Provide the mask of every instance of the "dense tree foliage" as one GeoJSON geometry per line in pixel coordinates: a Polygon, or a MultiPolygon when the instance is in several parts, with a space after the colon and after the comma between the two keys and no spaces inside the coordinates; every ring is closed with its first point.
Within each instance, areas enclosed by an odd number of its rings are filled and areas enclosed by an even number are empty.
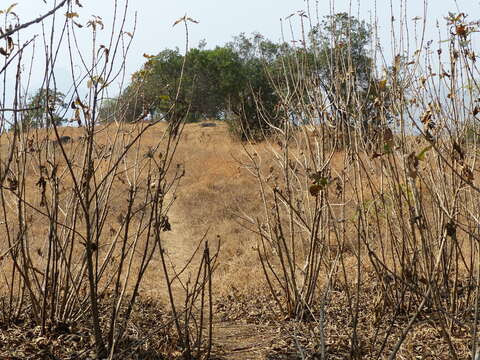
{"type": "Polygon", "coordinates": [[[347,126],[361,126],[363,130],[379,127],[384,119],[379,119],[379,113],[386,114],[385,106],[391,99],[386,87],[386,83],[376,78],[374,70],[375,65],[368,51],[368,47],[371,40],[372,29],[369,24],[345,13],[339,13],[334,15],[326,17],[320,24],[313,28],[309,35],[312,51],[316,54],[319,85],[328,98],[334,112],[334,119],[342,125],[347,126]],[[363,103],[359,108],[358,103],[363,103]]]}
{"type": "Polygon", "coordinates": [[[61,116],[58,113],[66,108],[66,105],[64,101],[65,96],[60,92],[41,88],[32,96],[30,98],[27,105],[28,110],[24,114],[22,125],[25,128],[43,128],[52,126],[53,124],[60,125],[63,120],[61,116]]]}
{"type": "MultiPolygon", "coordinates": [[[[355,120],[349,114],[359,110],[352,108],[348,94],[348,87],[353,85],[355,89],[365,94],[364,98],[369,104],[363,107],[362,111],[371,112],[376,108],[371,105],[376,97],[374,85],[376,81],[372,75],[372,60],[367,50],[372,30],[366,23],[343,13],[327,17],[321,24],[310,31],[307,40],[298,45],[271,42],[258,33],[251,36],[241,34],[224,46],[206,50],[204,42],[183,56],[178,49],[167,49],[148,59],[144,66],[132,76],[132,82],[119,99],[126,109],[123,113],[126,121],[132,121],[147,112],[158,118],[163,117],[168,121],[186,117],[189,122],[205,118],[226,119],[235,133],[240,134],[248,130],[261,133],[267,130],[266,123],[275,124],[282,118],[280,102],[283,97],[298,98],[305,102],[306,90],[298,85],[301,78],[310,80],[329,100],[338,120],[347,123],[355,120]]],[[[110,100],[104,107],[113,105],[110,100]]]]}

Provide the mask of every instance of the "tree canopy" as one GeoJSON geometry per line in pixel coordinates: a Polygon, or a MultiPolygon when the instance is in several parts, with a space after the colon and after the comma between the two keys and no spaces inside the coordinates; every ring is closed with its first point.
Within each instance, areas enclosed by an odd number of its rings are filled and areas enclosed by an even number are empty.
{"type": "MultiPolygon", "coordinates": [[[[295,89],[293,96],[304,97],[303,89],[297,85],[300,76],[310,79],[329,100],[336,111],[345,113],[351,110],[348,96],[342,95],[353,80],[355,88],[365,92],[366,101],[372,102],[372,60],[367,50],[372,28],[364,22],[344,13],[326,17],[319,26],[312,28],[302,46],[291,45],[285,42],[275,43],[258,34],[246,35],[242,33],[223,46],[218,46],[213,49],[205,49],[205,41],[183,55],[178,49],[167,49],[148,59],[142,68],[132,76],[132,82],[119,98],[126,108],[124,121],[133,121],[146,112],[170,121],[186,117],[187,121],[196,121],[203,118],[228,120],[238,133],[250,129],[264,130],[268,127],[260,124],[279,122],[279,111],[282,94],[295,89]]],[[[366,111],[372,111],[373,107],[365,106],[366,111]]],[[[343,121],[348,122],[347,117],[343,116],[343,121]]]]}
{"type": "Polygon", "coordinates": [[[30,97],[27,106],[29,110],[25,112],[22,123],[23,127],[43,128],[52,126],[53,124],[60,125],[63,120],[61,116],[58,114],[58,110],[65,109],[67,106],[64,101],[65,95],[61,92],[49,89],[40,88],[34,95],[30,97]]]}

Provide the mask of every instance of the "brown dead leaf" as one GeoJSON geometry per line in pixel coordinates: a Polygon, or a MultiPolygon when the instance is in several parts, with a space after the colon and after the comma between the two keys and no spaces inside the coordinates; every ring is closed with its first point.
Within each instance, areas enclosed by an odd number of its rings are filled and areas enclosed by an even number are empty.
{"type": "Polygon", "coordinates": [[[466,165],[464,165],[462,171],[462,176],[466,181],[468,184],[472,184],[474,179],[474,176],[472,170],[466,165]]]}
{"type": "Polygon", "coordinates": [[[415,152],[412,152],[407,158],[407,176],[408,176],[414,179],[417,177],[418,173],[418,169],[419,161],[416,155],[415,156],[415,152]]]}
{"type": "Polygon", "coordinates": [[[311,195],[312,196],[317,197],[319,193],[322,188],[322,186],[318,184],[314,184],[309,187],[309,191],[311,195]]]}
{"type": "Polygon", "coordinates": [[[453,157],[458,163],[463,164],[465,159],[465,153],[464,151],[456,141],[454,141],[453,144],[453,148],[454,152],[453,157]]]}

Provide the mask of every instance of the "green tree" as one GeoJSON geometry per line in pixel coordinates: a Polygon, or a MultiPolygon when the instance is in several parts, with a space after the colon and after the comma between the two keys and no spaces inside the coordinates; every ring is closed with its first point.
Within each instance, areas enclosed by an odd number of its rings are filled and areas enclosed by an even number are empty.
{"type": "Polygon", "coordinates": [[[339,13],[334,15],[326,16],[323,21],[312,30],[309,35],[314,69],[318,74],[317,78],[319,85],[327,96],[334,111],[334,119],[343,126],[357,126],[359,121],[363,129],[379,126],[376,122],[378,117],[372,115],[376,110],[374,103],[378,96],[378,81],[374,75],[374,64],[369,52],[369,43],[371,39],[372,30],[369,24],[345,13],[339,13]],[[359,106],[358,101],[364,102],[359,106]]]}
{"type": "Polygon", "coordinates": [[[237,53],[241,62],[242,75],[244,78],[244,85],[236,94],[236,96],[232,102],[229,110],[234,116],[229,119],[229,127],[234,136],[244,139],[246,135],[252,138],[262,138],[270,129],[269,124],[277,125],[279,119],[277,111],[277,106],[279,99],[276,88],[276,84],[272,80],[272,75],[274,76],[278,60],[282,55],[282,48],[285,44],[276,44],[266,39],[260,33],[255,33],[249,37],[242,33],[226,46],[237,53]]]}
{"type": "MultiPolygon", "coordinates": [[[[146,110],[152,114],[157,113],[164,114],[168,114],[167,120],[173,120],[173,118],[186,111],[188,104],[188,94],[184,91],[179,92],[177,98],[177,90],[180,85],[180,81],[182,70],[182,66],[184,60],[178,49],[166,49],[148,60],[140,71],[136,72],[132,77],[132,82],[123,96],[129,103],[129,110],[127,114],[127,121],[133,121],[146,110]],[[172,107],[176,101],[175,112],[171,111],[172,107]]],[[[182,88],[186,88],[190,87],[188,80],[184,77],[182,81],[182,88]]]]}
{"type": "Polygon", "coordinates": [[[367,23],[345,13],[336,13],[338,14],[326,16],[320,24],[314,27],[310,34],[311,45],[313,51],[317,50],[319,52],[318,67],[323,78],[327,81],[337,79],[339,74],[353,73],[358,85],[364,88],[368,86],[371,76],[371,72],[372,60],[368,53],[368,45],[370,41],[372,32],[371,26],[367,23]]]}
{"type": "MultiPolygon", "coordinates": [[[[365,128],[379,116],[373,116],[379,109],[374,105],[379,95],[378,82],[372,74],[373,62],[367,50],[371,34],[371,26],[343,12],[325,18],[321,23],[310,31],[307,42],[298,47],[291,46],[286,43],[274,43],[257,33],[249,36],[242,33],[224,46],[205,50],[205,43],[201,42],[198,48],[191,49],[185,57],[177,50],[167,49],[150,58],[140,70],[133,75],[131,84],[119,98],[126,108],[123,121],[133,121],[146,111],[164,116],[168,122],[188,115],[187,121],[195,121],[204,118],[227,119],[234,134],[238,136],[246,130],[263,136],[271,124],[276,125],[283,119],[279,105],[281,98],[287,96],[291,103],[305,103],[309,101],[307,88],[316,87],[329,99],[336,121],[343,126],[355,126],[359,120],[365,128]],[[365,103],[358,110],[358,98],[365,103]],[[353,92],[358,95],[356,99],[349,95],[353,92]],[[299,86],[300,81],[309,85],[299,86]]],[[[294,121],[301,121],[301,117],[293,117],[294,121]]]]}
{"type": "Polygon", "coordinates": [[[26,107],[30,110],[25,112],[22,124],[25,129],[25,127],[32,128],[44,128],[52,126],[53,124],[57,125],[61,125],[63,118],[58,114],[62,111],[65,111],[67,106],[64,101],[65,95],[58,91],[40,88],[34,95],[30,97],[26,107]]]}
{"type": "Polygon", "coordinates": [[[223,47],[217,47],[211,50],[192,49],[187,56],[187,78],[191,79],[192,86],[190,95],[191,111],[201,118],[214,118],[219,119],[223,118],[225,113],[230,105],[238,97],[238,93],[246,86],[246,79],[242,72],[242,64],[237,54],[229,48],[223,47]]]}
{"type": "Polygon", "coordinates": [[[202,118],[210,118],[223,119],[231,113],[243,116],[246,108],[248,115],[255,106],[252,96],[252,90],[257,93],[272,93],[271,89],[260,59],[242,58],[235,48],[228,46],[211,49],[191,49],[185,58],[176,50],[164,50],[156,56],[149,59],[141,69],[133,75],[132,82],[120,98],[129,103],[126,115],[126,121],[135,119],[146,109],[152,112],[167,115],[167,121],[171,121],[178,116],[184,116],[188,113],[188,121],[195,121],[202,118]],[[268,91],[259,91],[263,87],[268,88],[268,91]],[[185,66],[182,72],[184,61],[185,66]]]}
{"type": "MultiPolygon", "coordinates": [[[[164,116],[168,122],[188,115],[187,121],[196,121],[203,118],[228,119],[236,136],[246,129],[266,130],[267,126],[262,125],[265,118],[270,122],[274,121],[275,108],[278,102],[278,97],[266,69],[273,66],[281,54],[281,46],[263,38],[260,34],[254,34],[251,38],[242,34],[225,46],[207,50],[202,42],[199,47],[190,50],[185,57],[177,50],[167,49],[148,59],[144,66],[132,76],[132,82],[119,98],[120,104],[125,104],[122,121],[131,121],[147,111],[164,116]]],[[[106,102],[105,106],[111,106],[111,102],[106,102]]],[[[103,112],[108,113],[107,108],[103,112]]]]}

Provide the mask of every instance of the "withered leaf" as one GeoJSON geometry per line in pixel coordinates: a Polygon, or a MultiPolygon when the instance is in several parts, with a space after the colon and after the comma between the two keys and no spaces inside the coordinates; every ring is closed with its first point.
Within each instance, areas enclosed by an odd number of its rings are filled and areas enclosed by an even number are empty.
{"type": "Polygon", "coordinates": [[[456,26],[456,35],[462,37],[462,38],[466,38],[468,34],[468,28],[463,24],[461,24],[456,26]]]}
{"type": "Polygon", "coordinates": [[[342,195],[343,191],[343,187],[340,181],[340,179],[337,179],[336,188],[336,196],[339,197],[342,195]]]}
{"type": "Polygon", "coordinates": [[[474,176],[472,170],[466,165],[464,165],[462,171],[462,177],[465,179],[468,184],[472,184],[474,179],[474,176]]]}
{"type": "Polygon", "coordinates": [[[421,117],[421,122],[424,124],[428,124],[431,120],[433,115],[431,111],[432,110],[428,110],[424,112],[421,117]]]}
{"type": "Polygon", "coordinates": [[[11,12],[15,6],[16,7],[18,4],[19,3],[15,3],[11,4],[6,10],[5,13],[7,14],[11,13],[11,12]]]}
{"type": "Polygon", "coordinates": [[[171,231],[171,224],[170,224],[168,216],[163,216],[161,220],[160,227],[163,232],[171,231]]]}
{"type": "Polygon", "coordinates": [[[14,47],[14,43],[12,38],[11,37],[7,37],[7,41],[8,45],[7,47],[10,52],[12,51],[14,47]]]}
{"type": "Polygon", "coordinates": [[[116,219],[119,224],[123,224],[125,218],[123,214],[119,214],[116,219]]]}
{"type": "Polygon", "coordinates": [[[480,109],[478,105],[473,109],[473,116],[477,117],[476,116],[480,111],[480,109]]]}
{"type": "Polygon", "coordinates": [[[7,180],[9,184],[9,190],[13,191],[17,190],[18,186],[18,181],[14,178],[8,178],[7,180]]]}
{"type": "Polygon", "coordinates": [[[193,23],[197,24],[200,22],[189,17],[188,17],[185,19],[193,23]]]}
{"type": "Polygon", "coordinates": [[[456,234],[456,225],[452,219],[451,221],[446,224],[445,227],[446,232],[448,237],[454,237],[456,234]]]}
{"type": "Polygon", "coordinates": [[[181,22],[186,20],[186,16],[184,16],[182,17],[174,22],[174,23],[172,27],[173,27],[180,23],[181,22]]]}
{"type": "Polygon", "coordinates": [[[42,176],[41,176],[36,184],[36,186],[37,186],[43,189],[46,187],[46,181],[44,177],[42,176]]]}
{"type": "Polygon", "coordinates": [[[455,160],[459,162],[461,164],[463,164],[465,157],[465,153],[458,143],[455,140],[453,143],[453,148],[454,152],[453,156],[455,160]]]}
{"type": "Polygon", "coordinates": [[[407,176],[408,176],[414,179],[417,177],[418,173],[418,169],[419,161],[414,151],[408,155],[407,160],[407,176]]]}
{"type": "Polygon", "coordinates": [[[74,18],[79,17],[79,14],[75,12],[67,12],[65,15],[66,17],[70,19],[74,18]]]}
{"type": "Polygon", "coordinates": [[[322,190],[322,186],[318,184],[314,184],[309,187],[309,191],[311,195],[312,196],[317,197],[321,190],[322,190]]]}

